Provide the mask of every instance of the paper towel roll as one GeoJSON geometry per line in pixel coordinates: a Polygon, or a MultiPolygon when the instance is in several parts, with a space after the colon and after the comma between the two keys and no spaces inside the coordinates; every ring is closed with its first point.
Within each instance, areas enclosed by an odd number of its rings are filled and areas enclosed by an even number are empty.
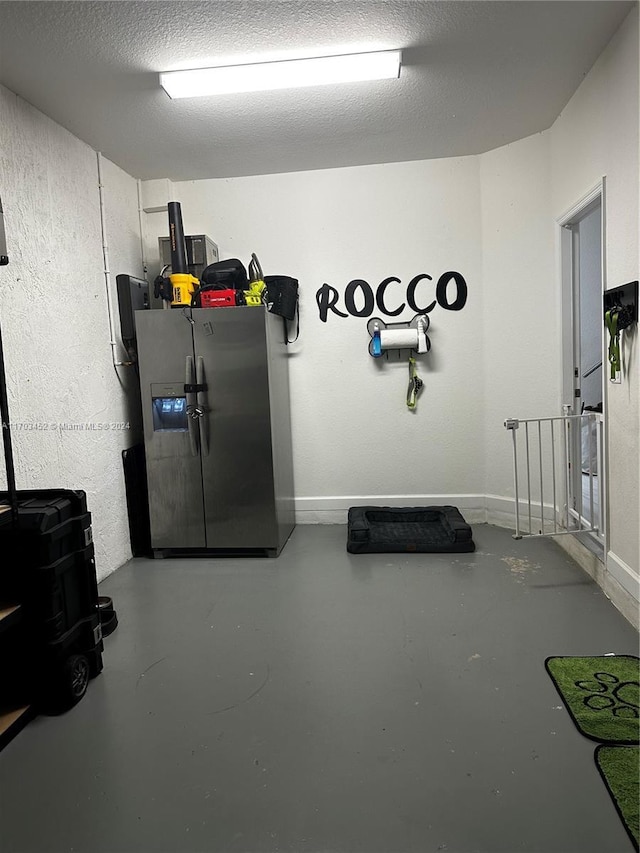
{"type": "Polygon", "coordinates": [[[403,329],[386,329],[380,331],[380,341],[382,349],[397,348],[418,349],[418,330],[415,328],[405,328],[403,329]]]}

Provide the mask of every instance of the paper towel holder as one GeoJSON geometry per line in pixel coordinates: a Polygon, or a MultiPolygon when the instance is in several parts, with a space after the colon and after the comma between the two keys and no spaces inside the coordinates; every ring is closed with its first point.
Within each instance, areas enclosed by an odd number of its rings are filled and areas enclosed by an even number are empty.
{"type": "Polygon", "coordinates": [[[375,358],[387,356],[390,350],[406,350],[420,354],[429,352],[431,345],[427,332],[430,322],[428,315],[424,314],[416,314],[410,321],[401,323],[386,323],[378,318],[372,318],[368,321],[367,330],[371,338],[369,344],[369,354],[375,358]]]}

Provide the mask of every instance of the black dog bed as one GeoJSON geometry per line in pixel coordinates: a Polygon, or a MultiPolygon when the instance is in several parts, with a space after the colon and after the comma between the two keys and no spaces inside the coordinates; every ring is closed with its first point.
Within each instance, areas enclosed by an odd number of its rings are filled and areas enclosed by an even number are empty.
{"type": "Polygon", "coordinates": [[[474,552],[475,548],[471,529],[457,508],[450,506],[437,506],[402,508],[363,506],[350,508],[348,512],[348,529],[347,552],[354,553],[416,552],[449,553],[474,552]]]}

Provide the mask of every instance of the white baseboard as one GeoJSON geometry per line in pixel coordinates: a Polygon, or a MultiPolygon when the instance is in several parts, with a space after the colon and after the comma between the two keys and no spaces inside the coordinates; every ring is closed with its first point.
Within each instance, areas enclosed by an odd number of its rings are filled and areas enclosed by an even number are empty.
{"type": "Polygon", "coordinates": [[[640,610],[638,604],[638,579],[630,568],[615,555],[609,552],[606,559],[606,565],[575,536],[560,536],[554,541],[571,556],[586,573],[592,577],[608,598],[636,630],[640,630],[640,610]],[[619,578],[625,582],[624,586],[619,578]],[[633,589],[635,581],[635,592],[633,589]],[[616,568],[612,570],[614,564],[616,568]]]}
{"type": "MultiPolygon", "coordinates": [[[[520,532],[529,531],[529,517],[531,521],[531,527],[536,534],[544,525],[545,532],[550,533],[553,529],[555,511],[553,505],[545,502],[541,505],[539,501],[531,501],[531,505],[526,501],[521,499],[519,503],[520,521],[520,532]]],[[[487,522],[511,529],[515,529],[515,508],[514,499],[503,496],[490,494],[484,496],[487,516],[487,522]]]]}
{"type": "MultiPolygon", "coordinates": [[[[514,499],[498,495],[468,494],[420,494],[416,495],[370,495],[301,497],[295,498],[295,515],[297,524],[346,524],[348,509],[353,506],[392,506],[397,507],[454,505],[459,508],[469,523],[490,523],[511,529],[515,529],[514,499]]],[[[532,503],[532,521],[540,520],[540,505],[532,503]]],[[[522,519],[528,511],[527,503],[520,501],[520,508],[522,519]]],[[[545,504],[545,518],[549,520],[552,516],[552,507],[545,504]]]]}
{"type": "Polygon", "coordinates": [[[295,499],[295,516],[297,524],[347,524],[348,509],[353,506],[392,506],[397,507],[454,505],[460,509],[468,523],[484,523],[486,520],[485,495],[462,494],[456,495],[372,495],[305,497],[295,499]]]}
{"type": "Polygon", "coordinates": [[[640,604],[640,577],[620,558],[613,551],[608,551],[606,558],[606,569],[616,580],[635,600],[636,604],[640,604]]]}
{"type": "Polygon", "coordinates": [[[503,496],[495,495],[484,495],[485,506],[486,522],[510,529],[515,529],[515,515],[514,500],[503,496]]]}

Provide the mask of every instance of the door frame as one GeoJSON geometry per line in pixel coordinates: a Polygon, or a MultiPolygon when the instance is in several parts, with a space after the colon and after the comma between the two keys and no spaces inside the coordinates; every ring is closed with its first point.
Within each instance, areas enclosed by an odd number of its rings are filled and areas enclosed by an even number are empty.
{"type": "MultiPolygon", "coordinates": [[[[606,288],[606,179],[604,175],[600,180],[582,195],[572,206],[556,219],[557,240],[559,249],[561,316],[561,345],[562,407],[565,412],[569,406],[571,412],[575,413],[575,395],[574,359],[576,328],[576,319],[574,307],[575,270],[573,260],[573,232],[571,226],[584,217],[599,201],[601,210],[601,265],[600,274],[603,293],[606,288]]],[[[602,381],[602,400],[603,404],[602,427],[601,469],[598,473],[598,485],[601,509],[600,514],[602,530],[597,533],[584,533],[585,544],[590,542],[595,545],[597,554],[603,562],[608,549],[608,509],[606,497],[607,472],[608,468],[607,413],[606,363],[604,330],[602,326],[601,337],[601,349],[603,358],[602,381]]],[[[567,495],[567,513],[571,512],[567,495]]]]}

